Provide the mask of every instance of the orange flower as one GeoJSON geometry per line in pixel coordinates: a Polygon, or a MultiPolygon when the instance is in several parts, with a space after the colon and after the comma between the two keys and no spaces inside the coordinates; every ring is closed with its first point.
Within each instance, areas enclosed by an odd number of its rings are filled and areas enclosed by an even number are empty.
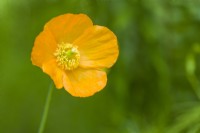
{"type": "Polygon", "coordinates": [[[107,28],[102,26],[94,25],[93,24],[89,17],[83,14],[65,14],[59,16],[52,19],[44,26],[44,30],[36,37],[32,51],[31,56],[32,63],[40,68],[51,77],[55,84],[57,88],[65,88],[70,94],[74,96],[85,97],[90,96],[104,88],[106,84],[107,80],[106,72],[102,70],[106,68],[110,68],[116,61],[118,56],[118,50],[117,39],[113,32],[107,28]]]}

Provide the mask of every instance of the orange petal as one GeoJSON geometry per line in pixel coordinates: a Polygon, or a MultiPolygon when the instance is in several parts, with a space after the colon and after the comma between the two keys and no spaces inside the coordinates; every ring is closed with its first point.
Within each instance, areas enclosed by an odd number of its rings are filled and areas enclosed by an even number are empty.
{"type": "Polygon", "coordinates": [[[65,15],[61,15],[52,19],[45,25],[45,29],[49,29],[55,37],[58,43],[62,43],[62,42],[66,43],[70,43],[72,42],[79,36],[88,28],[92,26],[93,26],[93,24],[89,17],[83,14],[79,14],[73,15],[75,14],[63,14],[65,15]]]}
{"type": "Polygon", "coordinates": [[[55,59],[51,60],[43,64],[42,68],[44,72],[48,74],[54,82],[56,86],[56,88],[60,89],[61,88],[63,87],[63,76],[64,72],[58,67],[55,60],[53,60],[55,59]]]}
{"type": "Polygon", "coordinates": [[[116,62],[119,52],[118,50],[117,39],[113,32],[108,29],[108,28],[100,26],[95,26],[88,28],[78,39],[73,42],[73,44],[77,45],[80,52],[81,57],[80,58],[80,66],[84,68],[109,68],[116,62]]]}
{"type": "Polygon", "coordinates": [[[64,79],[63,81],[64,87],[71,95],[79,97],[85,97],[90,96],[99,91],[105,87],[107,81],[107,77],[105,72],[97,70],[91,69],[84,69],[78,68],[74,70],[66,72],[66,75],[64,75],[64,79]]]}
{"type": "Polygon", "coordinates": [[[56,48],[56,44],[57,45],[54,38],[51,33],[51,32],[47,31],[49,30],[45,30],[43,31],[37,36],[35,40],[33,50],[32,48],[31,59],[33,64],[40,67],[42,66],[42,64],[48,61],[53,58],[54,58],[53,52],[54,53],[56,48]]]}

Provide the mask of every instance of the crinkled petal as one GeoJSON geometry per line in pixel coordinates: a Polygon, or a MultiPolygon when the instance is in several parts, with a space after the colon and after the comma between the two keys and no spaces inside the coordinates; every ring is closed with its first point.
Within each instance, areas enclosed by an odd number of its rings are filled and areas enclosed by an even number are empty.
{"type": "Polygon", "coordinates": [[[57,45],[55,40],[51,33],[51,32],[47,31],[49,30],[45,30],[43,31],[37,36],[35,40],[33,50],[32,48],[31,59],[33,64],[40,67],[42,66],[42,64],[50,60],[55,57],[54,56],[53,53],[55,52],[56,46],[57,45]]]}
{"type": "Polygon", "coordinates": [[[56,88],[60,89],[61,88],[63,87],[63,74],[64,74],[63,70],[60,69],[57,65],[55,60],[53,60],[55,59],[51,60],[43,64],[42,69],[43,71],[49,75],[54,82],[56,86],[56,88]]]}
{"type": "Polygon", "coordinates": [[[80,58],[80,66],[84,68],[110,68],[116,61],[119,53],[118,48],[117,39],[114,33],[107,28],[102,26],[94,26],[89,28],[78,38],[78,39],[73,42],[73,44],[77,45],[80,52],[81,57],[80,58]]]}
{"type": "Polygon", "coordinates": [[[90,96],[99,91],[105,87],[107,80],[106,72],[93,69],[86,69],[78,68],[74,70],[66,72],[66,75],[64,75],[64,79],[63,81],[64,87],[71,95],[79,97],[86,97],[90,96]]]}
{"type": "Polygon", "coordinates": [[[61,15],[52,19],[45,25],[45,29],[49,29],[55,37],[57,42],[60,43],[64,42],[65,43],[71,43],[79,36],[88,28],[92,26],[93,26],[93,24],[89,17],[83,14],[63,14],[65,15],[61,15]]]}

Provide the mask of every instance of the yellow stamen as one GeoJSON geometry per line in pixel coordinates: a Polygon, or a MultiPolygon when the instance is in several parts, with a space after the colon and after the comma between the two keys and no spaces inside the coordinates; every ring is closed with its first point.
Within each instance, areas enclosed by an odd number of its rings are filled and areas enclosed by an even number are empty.
{"type": "Polygon", "coordinates": [[[57,49],[56,50],[54,54],[56,58],[56,60],[58,64],[62,69],[67,70],[72,70],[78,67],[80,58],[80,54],[77,48],[77,46],[75,46],[69,43],[63,43],[59,44],[57,49]]]}

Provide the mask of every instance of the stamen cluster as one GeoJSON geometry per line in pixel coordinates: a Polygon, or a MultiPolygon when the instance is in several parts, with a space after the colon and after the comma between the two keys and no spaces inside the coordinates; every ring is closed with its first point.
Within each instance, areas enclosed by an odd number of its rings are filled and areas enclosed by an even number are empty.
{"type": "Polygon", "coordinates": [[[72,70],[78,67],[80,59],[80,54],[77,48],[77,46],[75,46],[69,43],[62,43],[60,44],[59,44],[57,49],[56,50],[54,54],[56,58],[56,61],[61,68],[65,70],[72,70]]]}

